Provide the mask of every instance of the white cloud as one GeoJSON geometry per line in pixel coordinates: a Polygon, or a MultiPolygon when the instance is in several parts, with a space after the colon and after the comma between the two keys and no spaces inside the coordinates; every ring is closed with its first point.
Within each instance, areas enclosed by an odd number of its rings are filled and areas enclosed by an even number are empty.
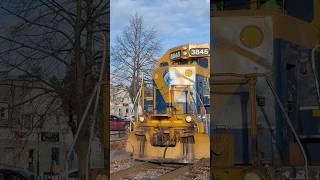
{"type": "Polygon", "coordinates": [[[209,42],[209,37],[210,29],[209,0],[137,0],[111,0],[111,41],[119,34],[128,23],[131,15],[135,14],[136,12],[144,18],[145,25],[153,27],[158,31],[164,50],[166,50],[171,47],[186,43],[203,42],[209,42]]]}

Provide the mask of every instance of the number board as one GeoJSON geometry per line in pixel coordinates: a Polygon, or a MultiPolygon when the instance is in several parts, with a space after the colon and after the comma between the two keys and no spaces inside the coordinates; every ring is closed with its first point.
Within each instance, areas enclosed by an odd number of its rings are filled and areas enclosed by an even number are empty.
{"type": "Polygon", "coordinates": [[[190,56],[198,56],[205,55],[209,55],[209,48],[191,48],[190,51],[190,56]]]}
{"type": "Polygon", "coordinates": [[[59,142],[59,133],[57,132],[41,132],[41,140],[44,142],[59,142]]]}
{"type": "Polygon", "coordinates": [[[170,59],[175,59],[181,57],[181,50],[177,50],[179,51],[172,52],[170,55],[170,59]]]}

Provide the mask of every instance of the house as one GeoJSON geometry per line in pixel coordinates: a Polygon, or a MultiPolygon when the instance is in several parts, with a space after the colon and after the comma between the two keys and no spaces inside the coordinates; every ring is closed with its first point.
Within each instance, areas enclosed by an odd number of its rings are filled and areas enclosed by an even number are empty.
{"type": "MultiPolygon", "coordinates": [[[[35,175],[44,176],[51,174],[58,176],[63,177],[66,169],[66,154],[73,140],[73,136],[67,122],[67,118],[62,109],[59,99],[55,99],[54,95],[46,90],[47,89],[43,84],[38,82],[37,78],[26,76],[10,76],[0,73],[0,152],[1,156],[0,161],[0,167],[7,167],[18,168],[27,170],[35,175]]],[[[91,155],[91,165],[94,167],[103,167],[103,153],[101,145],[97,138],[92,144],[92,149],[96,152],[91,155]]],[[[68,162],[69,170],[77,169],[77,159],[74,152],[68,162]]]]}
{"type": "Polygon", "coordinates": [[[125,117],[132,117],[130,116],[134,115],[133,110],[133,104],[130,97],[128,92],[125,90],[124,90],[122,86],[118,85],[111,85],[110,88],[110,114],[125,117]]]}

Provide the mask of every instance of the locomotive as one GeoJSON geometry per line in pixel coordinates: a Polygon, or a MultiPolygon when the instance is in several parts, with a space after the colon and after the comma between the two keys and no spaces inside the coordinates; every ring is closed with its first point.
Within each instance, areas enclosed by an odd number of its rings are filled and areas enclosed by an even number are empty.
{"type": "Polygon", "coordinates": [[[143,114],[139,115],[135,121],[133,131],[129,133],[126,147],[127,151],[131,152],[134,159],[155,162],[178,163],[193,163],[202,158],[210,158],[210,153],[209,128],[208,115],[207,111],[210,104],[209,77],[210,69],[210,50],[208,44],[185,44],[168,50],[164,54],[158,61],[152,75],[152,96],[148,97],[144,97],[144,87],[141,94],[143,110],[143,114]]]}
{"type": "Polygon", "coordinates": [[[214,99],[213,110],[213,118],[211,125],[211,146],[213,177],[217,179],[246,179],[253,176],[259,179],[292,179],[296,178],[315,179],[319,170],[320,160],[319,156],[320,146],[319,132],[320,128],[319,80],[319,46],[320,2],[315,0],[211,0],[211,46],[217,47],[210,53],[213,58],[211,81],[214,99]]]}

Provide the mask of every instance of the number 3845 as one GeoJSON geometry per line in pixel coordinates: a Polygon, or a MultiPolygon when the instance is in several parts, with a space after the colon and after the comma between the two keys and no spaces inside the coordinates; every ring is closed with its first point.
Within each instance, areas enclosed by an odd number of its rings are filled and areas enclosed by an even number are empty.
{"type": "Polygon", "coordinates": [[[209,48],[193,48],[191,49],[190,50],[190,55],[192,56],[207,55],[209,54],[209,48]]]}

